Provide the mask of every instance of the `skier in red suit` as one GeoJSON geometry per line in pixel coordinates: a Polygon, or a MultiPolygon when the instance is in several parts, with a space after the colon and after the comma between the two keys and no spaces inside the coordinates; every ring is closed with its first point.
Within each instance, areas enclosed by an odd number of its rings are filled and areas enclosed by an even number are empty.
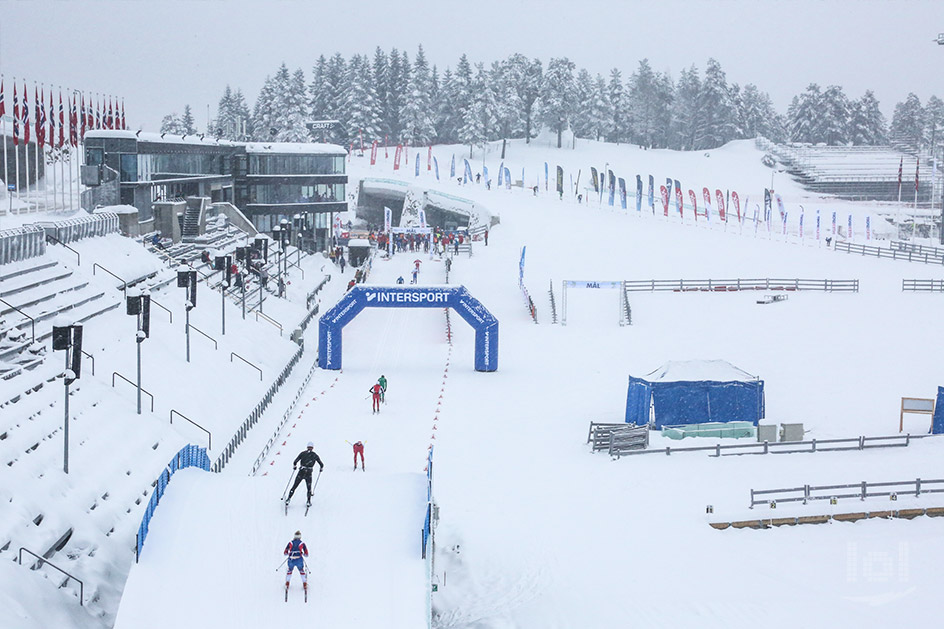
{"type": "Polygon", "coordinates": [[[380,409],[382,390],[382,386],[378,383],[373,385],[369,390],[372,396],[373,404],[373,413],[379,413],[380,409]]]}

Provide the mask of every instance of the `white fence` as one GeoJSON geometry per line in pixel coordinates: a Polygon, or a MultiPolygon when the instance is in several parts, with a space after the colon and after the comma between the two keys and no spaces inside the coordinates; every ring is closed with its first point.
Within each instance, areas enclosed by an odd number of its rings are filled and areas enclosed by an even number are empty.
{"type": "Polygon", "coordinates": [[[46,248],[45,233],[43,229],[35,225],[25,225],[20,227],[0,231],[0,265],[45,255],[46,248]]]}
{"type": "Polygon", "coordinates": [[[91,215],[74,218],[63,221],[37,223],[38,226],[45,230],[46,234],[65,244],[85,238],[105,235],[119,232],[119,219],[117,214],[111,213],[100,213],[91,215]]]}

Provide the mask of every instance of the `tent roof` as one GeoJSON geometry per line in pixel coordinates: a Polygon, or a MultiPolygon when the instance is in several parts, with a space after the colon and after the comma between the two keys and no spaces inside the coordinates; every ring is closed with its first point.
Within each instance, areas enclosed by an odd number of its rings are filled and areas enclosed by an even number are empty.
{"type": "Polygon", "coordinates": [[[736,367],[726,360],[713,360],[669,361],[645,376],[649,382],[709,381],[755,381],[759,378],[736,367]]]}

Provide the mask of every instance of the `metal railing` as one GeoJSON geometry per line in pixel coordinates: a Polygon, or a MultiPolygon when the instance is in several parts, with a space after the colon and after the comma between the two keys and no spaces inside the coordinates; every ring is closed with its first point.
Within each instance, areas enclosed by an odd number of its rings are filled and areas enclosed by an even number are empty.
{"type": "Polygon", "coordinates": [[[815,486],[805,485],[801,487],[763,490],[751,489],[750,508],[761,504],[774,505],[778,503],[801,502],[806,505],[809,501],[822,500],[835,500],[847,498],[858,498],[862,500],[873,497],[889,497],[897,500],[897,495],[913,495],[917,497],[924,493],[944,493],[944,479],[923,480],[919,478],[912,481],[885,482],[871,483],[864,481],[858,483],[815,486]],[[937,489],[927,487],[928,485],[937,486],[937,489]],[[881,491],[868,491],[877,488],[881,491]],[[894,488],[902,488],[898,491],[893,491],[894,488]]]}
{"type": "Polygon", "coordinates": [[[905,251],[897,249],[887,249],[880,247],[863,245],[859,245],[843,242],[836,242],[834,250],[838,252],[857,253],[866,256],[880,258],[884,258],[914,262],[922,262],[928,264],[944,264],[944,255],[926,253],[928,252],[921,253],[909,250],[905,251]]]}
{"type": "Polygon", "coordinates": [[[624,453],[624,455],[659,454],[669,455],[681,452],[712,452],[714,457],[747,454],[807,453],[862,450],[892,447],[906,447],[910,445],[911,440],[930,437],[935,435],[907,435],[880,436],[874,437],[861,436],[854,438],[830,439],[789,442],[766,442],[743,444],[720,445],[674,448],[668,446],[664,448],[643,450],[624,453]]]}
{"type": "Polygon", "coordinates": [[[230,362],[232,363],[234,357],[239,359],[245,363],[258,371],[260,380],[261,382],[263,379],[263,374],[262,369],[257,366],[235,352],[231,352],[230,357],[230,362]]]}
{"type": "Polygon", "coordinates": [[[79,583],[80,589],[80,606],[84,606],[84,582],[50,562],[45,558],[40,556],[24,547],[20,547],[18,553],[18,562],[22,567],[22,553],[25,551],[37,559],[41,563],[47,564],[56,570],[79,583]]]}
{"type": "MultiPolygon", "coordinates": [[[[112,379],[112,387],[116,386],[115,385],[115,378],[116,376],[126,382],[137,388],[137,384],[117,372],[113,372],[112,379]]],[[[151,402],[150,407],[151,412],[155,411],[154,410],[154,399],[153,395],[142,387],[141,392],[149,396],[151,402]]]]}
{"type": "Polygon", "coordinates": [[[120,281],[122,283],[120,287],[121,290],[126,293],[127,287],[127,282],[123,279],[114,273],[97,263],[93,263],[93,275],[95,275],[96,268],[99,268],[120,281]]]}
{"type": "Polygon", "coordinates": [[[172,311],[162,305],[152,298],[150,300],[151,304],[155,305],[169,314],[170,321],[168,322],[173,323],[173,315],[172,311]]]}
{"type": "Polygon", "coordinates": [[[80,253],[59,240],[58,238],[48,233],[47,232],[45,236],[47,242],[52,242],[60,245],[74,253],[77,257],[77,263],[80,267],[81,263],[81,257],[80,253]]]}
{"type": "Polygon", "coordinates": [[[85,350],[81,350],[82,355],[86,356],[87,357],[91,360],[91,375],[94,376],[95,374],[95,360],[93,355],[84,351],[85,350]]]}
{"type": "MultiPolygon", "coordinates": [[[[228,443],[223,449],[213,465],[213,472],[220,472],[229,461],[236,449],[245,439],[250,429],[258,422],[278,391],[287,379],[304,352],[304,348],[302,344],[296,351],[258,404],[245,420],[228,443]]],[[[283,423],[287,419],[283,418],[283,423]]]]}
{"type": "Polygon", "coordinates": [[[910,251],[916,253],[944,257],[944,248],[935,247],[923,245],[902,241],[890,241],[890,248],[902,251],[910,251]]]}
{"type": "Polygon", "coordinates": [[[31,334],[32,342],[36,343],[35,342],[35,319],[21,310],[17,307],[2,299],[0,299],[0,303],[2,303],[8,306],[22,315],[31,321],[31,334]]]}
{"type": "Polygon", "coordinates": [[[212,450],[212,435],[210,431],[174,409],[170,409],[170,423],[173,424],[173,418],[175,414],[180,417],[184,419],[203,431],[208,435],[208,442],[207,451],[212,450]]]}
{"type": "Polygon", "coordinates": [[[119,219],[116,213],[98,213],[97,214],[82,216],[62,221],[37,223],[47,234],[53,236],[62,243],[66,243],[90,237],[101,236],[119,232],[119,219]]]}
{"type": "Polygon", "coordinates": [[[859,279],[842,280],[822,279],[776,279],[772,278],[752,279],[735,278],[735,279],[679,280],[624,280],[625,292],[656,292],[660,291],[683,292],[693,291],[728,292],[751,290],[819,291],[832,292],[859,292],[859,279]]]}
{"type": "Polygon", "coordinates": [[[218,349],[218,342],[212,337],[192,325],[189,325],[189,329],[193,330],[197,332],[205,337],[214,343],[215,349],[218,349]]]}
{"type": "Polygon", "coordinates": [[[926,279],[902,279],[902,292],[944,292],[944,280],[926,279]]]}
{"type": "Polygon", "coordinates": [[[257,310],[251,310],[255,315],[256,321],[258,322],[260,316],[269,323],[274,326],[277,327],[280,333],[280,336],[282,336],[284,330],[281,324],[275,320],[261,312],[257,310]]]}

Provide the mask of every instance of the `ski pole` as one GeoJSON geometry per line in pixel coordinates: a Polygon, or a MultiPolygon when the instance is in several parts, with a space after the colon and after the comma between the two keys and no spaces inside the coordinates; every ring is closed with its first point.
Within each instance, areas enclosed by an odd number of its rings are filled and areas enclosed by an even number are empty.
{"type": "Polygon", "coordinates": [[[286,557],[283,561],[275,570],[276,571],[277,571],[288,561],[288,557],[286,557]]]}
{"type": "Polygon", "coordinates": [[[293,466],[293,473],[290,477],[288,482],[286,485],[285,489],[283,490],[282,499],[284,501],[291,482],[294,475],[295,468],[293,466]]]}
{"type": "Polygon", "coordinates": [[[318,481],[320,480],[320,476],[322,472],[321,468],[318,475],[312,488],[312,492],[310,493],[314,494],[314,492],[317,487],[318,481]]]}

